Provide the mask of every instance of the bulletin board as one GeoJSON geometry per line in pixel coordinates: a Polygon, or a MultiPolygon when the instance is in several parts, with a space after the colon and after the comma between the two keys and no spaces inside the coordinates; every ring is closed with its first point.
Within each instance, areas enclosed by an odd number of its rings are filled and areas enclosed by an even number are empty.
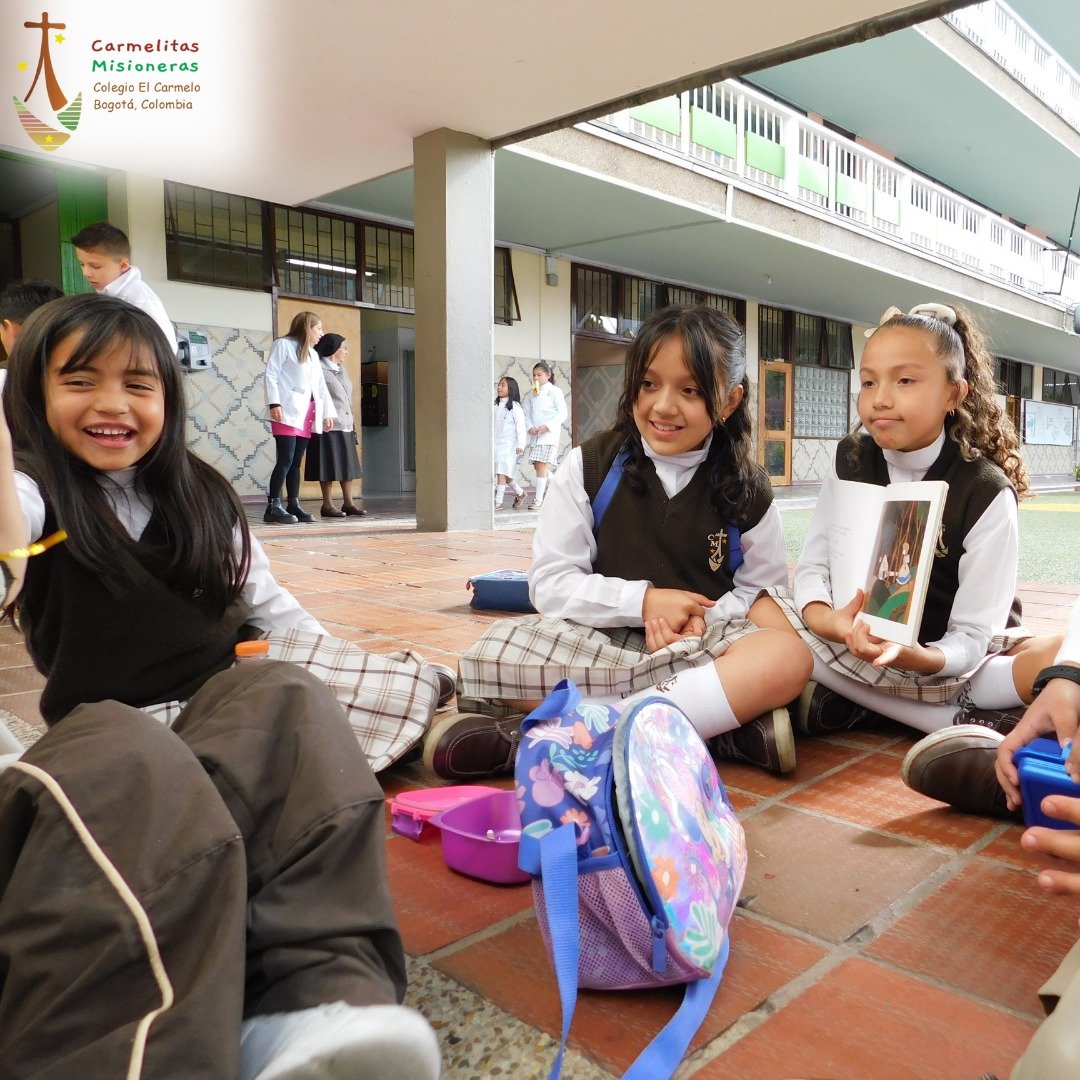
{"type": "Polygon", "coordinates": [[[1067,446],[1073,444],[1076,407],[1068,405],[1031,400],[1024,400],[1024,441],[1028,444],[1067,446]]]}

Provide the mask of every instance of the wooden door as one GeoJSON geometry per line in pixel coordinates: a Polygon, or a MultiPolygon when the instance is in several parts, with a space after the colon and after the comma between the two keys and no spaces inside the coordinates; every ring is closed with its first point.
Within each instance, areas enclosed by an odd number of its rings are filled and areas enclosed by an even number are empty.
{"type": "MultiPolygon", "coordinates": [[[[344,304],[293,296],[276,295],[275,300],[275,338],[285,335],[293,318],[298,312],[313,311],[320,317],[325,333],[336,333],[345,337],[348,348],[345,366],[353,387],[353,399],[352,404],[357,434],[361,438],[359,400],[361,347],[361,309],[350,304],[344,304]]],[[[301,499],[321,498],[321,490],[317,482],[301,482],[301,499]]],[[[363,479],[355,481],[353,489],[354,498],[361,500],[363,496],[363,479]]],[[[363,467],[362,445],[358,445],[358,453],[363,467]]],[[[335,499],[340,495],[335,486],[335,499]]]]}
{"type": "Polygon", "coordinates": [[[757,428],[758,462],[762,465],[774,486],[787,486],[791,484],[792,466],[792,389],[793,379],[791,362],[777,361],[760,361],[758,379],[758,423],[757,428]]]}

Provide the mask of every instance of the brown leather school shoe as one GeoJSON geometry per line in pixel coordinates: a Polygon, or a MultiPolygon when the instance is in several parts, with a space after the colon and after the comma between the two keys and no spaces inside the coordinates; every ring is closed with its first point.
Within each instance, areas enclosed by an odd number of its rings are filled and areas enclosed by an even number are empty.
{"type": "Polygon", "coordinates": [[[425,765],[443,779],[466,782],[513,772],[520,735],[521,714],[499,719],[479,713],[454,713],[434,722],[425,737],[423,759],[425,765]]]}
{"type": "Polygon", "coordinates": [[[1005,737],[983,725],[965,724],[947,727],[923,738],[909,750],[902,764],[902,777],[905,784],[914,791],[947,804],[960,811],[1009,820],[1022,821],[1022,811],[1009,811],[1004,792],[997,781],[995,766],[998,747],[1005,737]]]}
{"type": "Polygon", "coordinates": [[[838,693],[810,680],[799,698],[796,721],[797,728],[803,734],[820,737],[837,734],[848,730],[869,719],[872,714],[864,708],[848,700],[838,693]]]}
{"type": "Polygon", "coordinates": [[[733,730],[715,737],[709,742],[717,759],[759,766],[771,772],[783,775],[792,772],[796,766],[795,747],[789,712],[786,707],[780,707],[733,730]]]}
{"type": "Polygon", "coordinates": [[[447,704],[456,692],[456,672],[449,666],[437,663],[429,663],[430,667],[434,669],[438,680],[439,687],[437,704],[438,708],[447,704]]]}

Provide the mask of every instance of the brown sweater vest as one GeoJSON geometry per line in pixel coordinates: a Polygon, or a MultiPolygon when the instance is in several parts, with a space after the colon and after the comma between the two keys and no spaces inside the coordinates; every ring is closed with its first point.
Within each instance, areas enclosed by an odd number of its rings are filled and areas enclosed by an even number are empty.
{"type": "MultiPolygon", "coordinates": [[[[248,612],[246,604],[233,604],[222,617],[172,590],[161,578],[166,562],[162,549],[164,530],[154,516],[133,550],[117,547],[117,561],[123,566],[127,584],[121,596],[114,593],[72,556],[64,543],[29,561],[24,591],[20,603],[27,648],[37,669],[47,678],[39,709],[47,723],[53,724],[81,703],[113,699],[136,707],[189,698],[209,677],[233,663],[235,643],[246,635],[242,629],[248,612]]],[[[46,533],[57,527],[50,511],[45,526],[46,533]]]]}
{"type": "MultiPolygon", "coordinates": [[[[708,476],[713,454],[720,449],[715,438],[708,460],[701,465],[685,488],[669,500],[650,460],[644,457],[640,473],[644,488],[640,490],[624,475],[603,517],[597,536],[597,555],[592,567],[595,573],[631,580],[650,580],[655,587],[692,590],[715,599],[731,591],[734,585],[727,549],[727,526],[735,525],[743,532],[756,526],[772,502],[771,486],[763,473],[755,473],[754,499],[744,521],[728,521],[713,502],[708,476]]],[[[622,433],[606,431],[581,445],[585,493],[593,500],[613,460],[625,441],[622,433]]]]}

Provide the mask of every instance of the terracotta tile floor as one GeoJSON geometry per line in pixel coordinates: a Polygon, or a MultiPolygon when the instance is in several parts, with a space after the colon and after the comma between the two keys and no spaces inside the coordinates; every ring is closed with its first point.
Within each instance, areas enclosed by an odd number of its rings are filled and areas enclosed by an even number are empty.
{"type": "MultiPolygon", "coordinates": [[[[750,861],[743,899],[732,929],[732,959],[717,998],[678,1076],[730,1080],[915,1080],[976,1080],[984,1071],[1006,1076],[1041,1017],[1036,990],[1077,935],[1075,904],[1043,898],[1032,879],[1040,864],[1018,848],[1019,828],[954,813],[908,792],[899,779],[899,762],[912,737],[899,725],[885,725],[847,737],[799,743],[799,770],[783,780],[750,768],[726,767],[721,771],[747,831],[750,861]]],[[[439,1032],[448,1079],[546,1076],[559,1023],[558,996],[533,916],[530,888],[489,886],[457,875],[444,866],[437,840],[415,843],[387,832],[388,872],[414,981],[409,1000],[428,1013],[439,1032]]],[[[472,612],[464,585],[471,574],[530,562],[528,530],[436,535],[402,531],[401,523],[366,520],[341,526],[259,528],[279,578],[332,630],[373,650],[411,649],[449,663],[495,616],[472,612]]],[[[591,1080],[619,1074],[675,1008],[676,992],[582,993],[564,1076],[591,1080]]],[[[0,629],[0,709],[35,724],[40,683],[11,628],[0,629]]],[[[1041,584],[1023,590],[1043,629],[1062,628],[1077,589],[1041,584]]],[[[387,771],[381,778],[388,794],[438,782],[418,764],[387,771]]]]}

